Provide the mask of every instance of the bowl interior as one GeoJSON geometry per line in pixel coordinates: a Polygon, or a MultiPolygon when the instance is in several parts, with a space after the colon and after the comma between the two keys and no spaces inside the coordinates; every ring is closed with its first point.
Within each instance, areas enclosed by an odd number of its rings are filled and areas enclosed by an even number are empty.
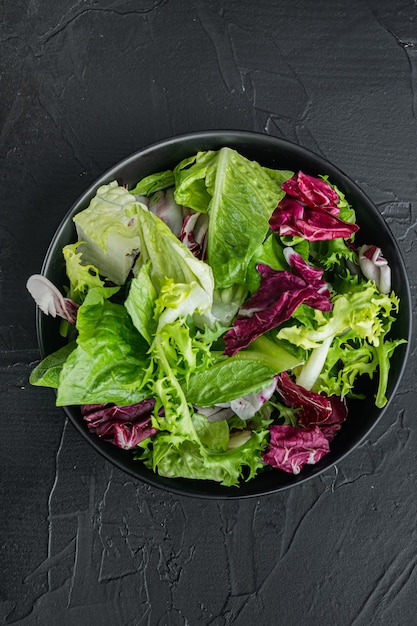
{"type": "MultiPolygon", "coordinates": [[[[392,269],[392,286],[401,302],[398,318],[393,326],[392,337],[409,339],[411,332],[411,302],[409,282],[402,257],[391,232],[375,206],[359,187],[336,167],[314,153],[287,141],[251,132],[224,131],[206,131],[172,138],[146,148],[130,156],[109,170],[77,200],[65,216],[52,241],[46,255],[42,271],[60,290],[67,283],[62,248],[76,238],[72,217],[88,205],[98,186],[114,180],[132,186],[144,176],[173,167],[183,159],[203,150],[215,150],[225,146],[235,149],[248,158],[268,167],[303,171],[311,175],[328,174],[355,209],[360,227],[356,241],[380,246],[392,269]]],[[[383,410],[374,406],[375,381],[367,383],[367,396],[365,400],[350,402],[348,419],[331,444],[331,451],[318,464],[305,467],[299,475],[291,475],[271,468],[238,488],[226,488],[213,482],[184,479],[167,479],[157,475],[132,458],[131,454],[103,441],[88,432],[78,407],[65,407],[65,412],[75,427],[99,453],[124,471],[155,486],[183,495],[218,498],[230,498],[255,496],[285,489],[311,478],[338,462],[364,439],[387,409],[400,381],[408,354],[408,343],[398,346],[392,358],[387,394],[388,402],[383,410]]],[[[38,339],[42,357],[61,347],[63,341],[58,332],[59,322],[55,319],[37,312],[38,339]]]]}

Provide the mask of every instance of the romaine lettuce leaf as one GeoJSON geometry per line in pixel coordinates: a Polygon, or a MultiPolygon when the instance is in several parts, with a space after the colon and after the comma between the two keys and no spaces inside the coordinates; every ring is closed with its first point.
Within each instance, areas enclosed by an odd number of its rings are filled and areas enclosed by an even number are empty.
{"type": "Polygon", "coordinates": [[[207,213],[212,197],[212,193],[207,189],[206,179],[209,169],[216,166],[218,155],[218,151],[205,151],[183,160],[174,168],[175,184],[175,189],[174,196],[177,203],[181,205],[202,213],[207,213]]]}
{"type": "MultiPolygon", "coordinates": [[[[136,270],[149,261],[149,275],[159,297],[163,287],[167,285],[167,279],[171,279],[173,283],[185,285],[194,285],[200,288],[198,305],[194,309],[199,314],[209,314],[212,305],[214,282],[211,268],[205,263],[196,258],[192,253],[171,231],[166,224],[142,205],[136,207],[138,222],[138,229],[141,252],[136,270]]],[[[194,312],[190,310],[190,314],[194,312]]]]}
{"type": "Polygon", "coordinates": [[[264,388],[270,383],[277,372],[271,367],[257,359],[249,360],[238,359],[238,354],[236,357],[226,358],[215,364],[210,368],[190,376],[185,391],[187,398],[191,403],[204,407],[208,407],[217,404],[229,402],[239,397],[256,392],[264,388]]]}
{"type": "Polygon", "coordinates": [[[228,402],[249,394],[255,393],[268,386],[277,374],[288,369],[292,369],[302,363],[301,359],[266,337],[262,336],[255,340],[247,350],[243,350],[231,357],[222,357],[210,367],[193,374],[189,377],[186,388],[187,399],[194,404],[204,407],[212,406],[216,404],[228,402]]]}
{"type": "Polygon", "coordinates": [[[207,247],[207,260],[213,270],[216,288],[220,289],[227,288],[235,284],[245,284],[248,264],[255,251],[265,238],[269,229],[269,220],[275,208],[284,195],[281,186],[283,180],[290,176],[292,172],[278,172],[273,175],[273,171],[247,159],[234,150],[225,147],[217,151],[200,152],[196,156],[184,161],[175,168],[176,182],[175,198],[178,203],[209,214],[209,225],[207,247]]]}
{"type": "Polygon", "coordinates": [[[124,304],[136,328],[149,344],[152,342],[153,336],[156,331],[157,323],[155,316],[155,305],[157,293],[150,276],[150,260],[141,266],[136,276],[130,282],[129,292],[124,304]]]}
{"type": "Polygon", "coordinates": [[[261,276],[257,269],[258,264],[265,265],[277,271],[283,271],[289,268],[284,255],[284,249],[280,243],[279,243],[275,233],[270,233],[255,251],[252,258],[249,263],[246,281],[246,285],[251,295],[252,295],[259,289],[261,282],[261,276]]]}

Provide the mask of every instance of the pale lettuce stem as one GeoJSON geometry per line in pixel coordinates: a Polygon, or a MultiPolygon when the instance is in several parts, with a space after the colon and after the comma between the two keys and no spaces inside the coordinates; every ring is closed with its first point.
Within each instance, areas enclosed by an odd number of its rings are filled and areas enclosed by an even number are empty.
{"type": "Polygon", "coordinates": [[[382,341],[376,349],[378,357],[379,363],[379,377],[378,386],[375,403],[378,408],[382,408],[387,403],[386,392],[387,385],[388,381],[389,365],[389,360],[388,356],[386,352],[383,348],[382,341]]]}
{"type": "Polygon", "coordinates": [[[296,383],[308,390],[311,390],[320,374],[322,370],[327,357],[328,352],[334,337],[333,335],[323,340],[322,344],[318,347],[313,349],[306,363],[302,368],[296,380],[296,383]]]}
{"type": "Polygon", "coordinates": [[[258,360],[275,369],[277,374],[284,371],[293,369],[304,362],[271,340],[264,336],[260,336],[253,341],[248,348],[237,353],[233,358],[244,360],[258,360]]]}

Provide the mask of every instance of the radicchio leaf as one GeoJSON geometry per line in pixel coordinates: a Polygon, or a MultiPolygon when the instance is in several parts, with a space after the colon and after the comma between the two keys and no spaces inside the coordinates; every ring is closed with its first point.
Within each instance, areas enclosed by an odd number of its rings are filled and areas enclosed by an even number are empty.
{"type": "Polygon", "coordinates": [[[350,238],[358,229],[357,225],[340,219],[338,203],[340,199],[337,193],[326,181],[299,172],[283,184],[282,188],[287,194],[280,202],[272,215],[269,223],[272,229],[281,236],[297,236],[311,242],[344,238],[350,238]]]}
{"type": "Polygon", "coordinates": [[[151,426],[151,419],[153,410],[155,406],[155,400],[151,398],[132,405],[124,406],[96,404],[82,405],[81,410],[82,414],[87,424],[89,431],[120,448],[127,449],[133,448],[141,441],[155,434],[157,430],[151,426]]]}
{"type": "Polygon", "coordinates": [[[314,426],[307,430],[288,425],[274,425],[270,427],[270,443],[268,448],[263,454],[263,460],[268,464],[289,473],[299,474],[305,464],[315,464],[325,455],[329,452],[329,443],[326,437],[322,433],[318,426],[314,426]]]}
{"type": "Polygon", "coordinates": [[[233,326],[224,336],[226,346],[225,354],[231,356],[243,348],[248,346],[253,340],[289,319],[297,307],[303,303],[323,311],[330,311],[332,307],[330,300],[330,294],[326,282],[322,280],[323,270],[314,267],[309,264],[296,252],[291,248],[287,248],[284,253],[292,271],[276,271],[266,265],[258,264],[257,269],[261,276],[261,284],[259,289],[240,309],[233,326]]]}
{"type": "Polygon", "coordinates": [[[297,236],[311,242],[337,239],[340,238],[349,238],[358,230],[358,226],[353,223],[346,222],[324,209],[319,208],[313,209],[302,205],[292,198],[285,197],[278,205],[271,217],[270,222],[271,229],[279,233],[280,236],[297,236]]]}
{"type": "Polygon", "coordinates": [[[309,428],[313,426],[318,426],[323,429],[326,428],[326,435],[331,435],[331,440],[347,417],[347,409],[345,403],[336,395],[328,397],[306,389],[294,382],[287,372],[283,372],[277,378],[277,389],[287,406],[300,409],[297,412],[298,425],[303,428],[309,428]]]}
{"type": "Polygon", "coordinates": [[[291,196],[299,200],[312,209],[319,208],[327,209],[331,213],[337,216],[339,212],[338,204],[340,199],[337,193],[326,181],[321,178],[310,176],[300,171],[282,184],[282,189],[291,196]]]}
{"type": "Polygon", "coordinates": [[[286,371],[277,377],[277,390],[282,397],[286,405],[297,409],[298,427],[286,425],[275,425],[270,428],[271,437],[269,445],[263,456],[263,460],[272,466],[297,475],[304,465],[317,463],[329,450],[329,445],[345,420],[347,415],[347,409],[345,403],[337,396],[327,397],[305,389],[293,381],[286,371]]]}

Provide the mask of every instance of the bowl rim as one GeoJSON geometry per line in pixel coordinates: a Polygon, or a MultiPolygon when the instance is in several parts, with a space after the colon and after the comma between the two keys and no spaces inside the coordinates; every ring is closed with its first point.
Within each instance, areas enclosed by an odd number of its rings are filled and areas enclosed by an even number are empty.
{"type": "MultiPolygon", "coordinates": [[[[62,218],[48,246],[41,268],[41,275],[49,275],[51,268],[52,256],[56,245],[67,223],[93,196],[100,185],[106,184],[116,178],[115,173],[133,164],[140,158],[144,159],[155,152],[181,142],[201,140],[210,142],[215,141],[221,146],[236,141],[261,141],[278,151],[280,147],[290,149],[298,158],[308,157],[325,168],[330,178],[336,177],[352,188],[365,205],[371,206],[378,221],[388,233],[405,281],[402,287],[406,297],[401,302],[407,322],[406,343],[403,348],[403,358],[386,404],[379,412],[372,424],[352,446],[337,455],[335,460],[315,466],[308,466],[309,472],[289,476],[293,479],[287,483],[261,489],[252,488],[244,490],[245,486],[254,486],[257,477],[238,487],[225,487],[211,480],[213,490],[201,491],[202,481],[195,479],[164,478],[152,472],[144,475],[138,474],[131,466],[126,463],[119,456],[115,457],[115,447],[87,431],[79,419],[75,418],[73,410],[80,407],[56,407],[63,410],[73,426],[92,447],[112,465],[136,479],[158,489],[184,497],[220,500],[243,499],[275,494],[305,483],[331,469],[342,461],[366,440],[385,414],[397,392],[409,358],[412,330],[412,301],[410,283],[404,260],[397,241],[387,223],[372,200],[354,180],[350,178],[340,169],[321,155],[290,140],[247,130],[203,130],[174,135],[146,145],[131,153],[102,172],[71,205],[62,218]]],[[[43,335],[43,327],[45,317],[37,306],[36,311],[36,332],[39,349],[42,359],[46,356],[43,335]]]]}

